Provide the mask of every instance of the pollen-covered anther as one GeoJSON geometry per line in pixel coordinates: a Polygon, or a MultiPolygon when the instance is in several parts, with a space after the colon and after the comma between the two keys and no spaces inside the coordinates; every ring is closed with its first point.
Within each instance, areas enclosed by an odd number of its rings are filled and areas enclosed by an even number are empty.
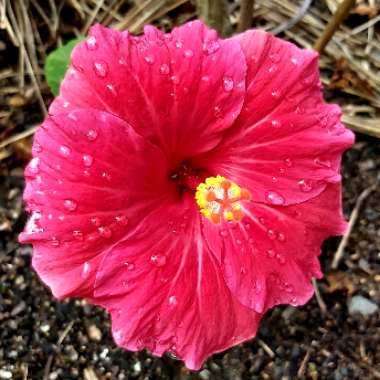
{"type": "Polygon", "coordinates": [[[243,219],[244,215],[241,205],[241,201],[249,201],[251,198],[251,194],[247,189],[241,188],[235,183],[219,175],[215,177],[207,177],[204,183],[199,184],[196,190],[195,198],[202,215],[212,221],[213,223],[218,224],[223,220],[231,222],[238,222],[243,219]]]}

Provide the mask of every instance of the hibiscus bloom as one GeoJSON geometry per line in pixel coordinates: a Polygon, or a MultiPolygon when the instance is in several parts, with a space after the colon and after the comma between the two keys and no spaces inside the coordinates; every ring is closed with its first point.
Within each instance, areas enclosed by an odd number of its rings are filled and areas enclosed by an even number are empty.
{"type": "Polygon", "coordinates": [[[139,37],[99,26],[93,27],[87,40],[73,50],[71,66],[51,107],[49,115],[35,135],[32,160],[26,169],[26,187],[24,195],[31,217],[19,240],[33,244],[33,267],[57,298],[82,297],[107,309],[111,315],[113,336],[118,345],[134,351],[146,348],[157,356],[169,351],[184,361],[189,369],[199,369],[208,356],[254,337],[263,312],[278,304],[303,305],[313,295],[311,277],[322,277],[318,258],[321,244],[327,236],[343,234],[346,227],[341,210],[341,187],[340,164],[342,152],[353,143],[353,134],[341,124],[339,106],[324,104],[319,77],[317,53],[302,49],[262,31],[254,30],[223,40],[199,21],[193,21],[166,34],[149,25],[139,37]]]}

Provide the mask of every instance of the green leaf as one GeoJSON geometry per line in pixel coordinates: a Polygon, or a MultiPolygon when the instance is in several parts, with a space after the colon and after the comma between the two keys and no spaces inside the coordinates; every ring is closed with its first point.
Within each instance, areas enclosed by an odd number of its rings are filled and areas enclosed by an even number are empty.
{"type": "Polygon", "coordinates": [[[71,53],[76,44],[85,39],[85,36],[80,36],[76,38],[71,40],[67,43],[51,52],[47,57],[46,62],[44,67],[44,71],[47,82],[54,96],[57,96],[59,92],[59,87],[62,80],[68,67],[70,60],[71,53]]]}

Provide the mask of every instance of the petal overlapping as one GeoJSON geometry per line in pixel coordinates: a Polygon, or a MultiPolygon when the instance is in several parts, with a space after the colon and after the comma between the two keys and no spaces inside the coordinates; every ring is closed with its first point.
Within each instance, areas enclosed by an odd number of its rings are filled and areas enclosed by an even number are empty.
{"type": "Polygon", "coordinates": [[[212,251],[221,250],[221,261],[224,272],[224,277],[228,286],[241,303],[261,313],[278,304],[286,304],[301,305],[307,302],[313,294],[312,277],[320,278],[322,275],[318,258],[322,242],[329,236],[343,234],[346,228],[346,223],[341,213],[341,188],[339,184],[328,184],[325,190],[318,196],[302,204],[284,207],[252,202],[245,206],[244,211],[246,215],[242,222],[238,224],[226,224],[219,230],[219,241],[215,238],[214,226],[209,223],[205,223],[205,235],[210,244],[212,251]]]}
{"type": "Polygon", "coordinates": [[[186,199],[176,204],[164,202],[154,211],[129,235],[119,244],[111,249],[104,257],[96,280],[95,291],[96,302],[105,307],[112,314],[112,328],[115,341],[119,345],[133,351],[140,350],[146,347],[153,353],[160,356],[167,351],[184,360],[189,369],[199,369],[208,356],[254,336],[261,316],[252,310],[241,305],[231,293],[224,281],[220,266],[203,237],[200,220],[192,198],[186,195],[186,199]]]}
{"type": "Polygon", "coordinates": [[[105,251],[114,244],[145,215],[147,209],[164,197],[173,193],[167,182],[168,166],[163,153],[136,133],[125,121],[106,113],[93,110],[77,110],[66,114],[61,114],[47,119],[36,133],[33,147],[34,157],[25,172],[27,183],[24,196],[32,215],[26,229],[20,236],[20,242],[34,244],[33,265],[39,275],[50,288],[56,297],[76,296],[91,297],[95,277],[99,262],[105,251]]]}
{"type": "Polygon", "coordinates": [[[318,56],[315,52],[300,49],[288,42],[281,40],[261,31],[249,31],[232,38],[240,42],[247,60],[247,77],[246,81],[247,93],[243,108],[233,128],[227,131],[228,135],[218,148],[196,160],[209,162],[208,169],[231,179],[250,190],[255,201],[278,205],[291,205],[311,199],[324,191],[328,183],[340,182],[340,161],[342,153],[353,143],[354,137],[352,132],[344,128],[340,121],[340,108],[335,105],[327,105],[323,100],[318,68],[318,56]]]}
{"type": "Polygon", "coordinates": [[[195,21],[176,28],[168,35],[151,26],[145,27],[142,37],[131,36],[127,31],[121,32],[102,27],[98,25],[92,28],[88,40],[78,45],[72,55],[72,65],[61,86],[60,95],[51,107],[50,112],[56,114],[64,110],[84,106],[107,111],[125,120],[140,134],[161,147],[174,163],[178,163],[194,154],[206,151],[214,146],[221,140],[223,131],[232,125],[241,109],[244,100],[246,67],[245,59],[238,42],[219,39],[215,31],[209,29],[201,22],[195,21]]]}

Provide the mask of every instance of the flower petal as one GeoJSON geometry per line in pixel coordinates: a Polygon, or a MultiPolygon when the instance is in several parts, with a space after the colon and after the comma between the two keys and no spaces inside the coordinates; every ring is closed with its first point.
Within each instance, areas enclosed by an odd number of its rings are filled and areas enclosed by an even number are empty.
{"type": "Polygon", "coordinates": [[[213,252],[221,246],[222,250],[221,258],[225,279],[233,294],[237,296],[241,303],[261,313],[277,304],[286,304],[301,305],[307,302],[313,294],[313,288],[310,281],[312,277],[320,278],[322,275],[318,259],[322,242],[330,235],[340,235],[344,233],[346,225],[341,213],[341,203],[340,199],[341,189],[339,184],[328,184],[324,192],[310,201],[297,205],[282,207],[271,206],[261,203],[250,203],[244,210],[246,215],[240,224],[226,224],[219,232],[222,243],[215,238],[215,227],[210,222],[205,223],[205,235],[214,237],[208,238],[213,252]]]}
{"type": "Polygon", "coordinates": [[[72,66],[62,84],[59,97],[53,104],[50,111],[56,114],[68,108],[87,107],[108,111],[127,121],[138,133],[159,145],[177,163],[191,155],[205,151],[216,145],[222,137],[222,132],[233,123],[240,111],[244,100],[246,67],[245,59],[238,42],[233,40],[220,40],[215,31],[209,29],[198,20],[174,29],[170,34],[164,34],[152,26],[145,27],[143,36],[135,37],[126,32],[121,32],[105,28],[98,25],[92,28],[88,39],[76,47],[72,55],[72,66]]]}
{"type": "Polygon", "coordinates": [[[200,216],[196,209],[192,198],[188,197],[180,204],[162,203],[160,209],[156,210],[121,243],[110,250],[103,260],[96,282],[95,301],[106,308],[112,315],[113,336],[117,344],[130,350],[135,351],[147,347],[153,354],[161,356],[166,350],[184,360],[189,369],[199,369],[208,356],[254,336],[260,319],[260,315],[242,305],[234,298],[224,282],[220,266],[203,237],[199,220],[200,216]]]}
{"type": "Polygon", "coordinates": [[[340,108],[335,105],[327,105],[323,100],[318,69],[318,56],[315,52],[300,49],[288,42],[281,40],[261,31],[249,31],[233,38],[240,42],[247,60],[247,95],[242,111],[233,128],[228,131],[229,135],[213,153],[197,159],[201,162],[208,162],[208,168],[211,172],[222,175],[249,189],[255,201],[279,205],[295,204],[313,198],[322,192],[328,183],[340,182],[340,160],[343,151],[353,144],[354,136],[352,132],[344,128],[340,121],[340,108]]]}
{"type": "Polygon", "coordinates": [[[125,121],[107,113],[93,110],[79,110],[48,118],[36,133],[33,148],[34,157],[25,172],[27,182],[24,198],[33,215],[20,237],[20,242],[34,244],[33,266],[46,284],[50,287],[56,297],[79,295],[90,297],[100,257],[146,214],[148,208],[160,200],[162,193],[173,194],[172,190],[167,188],[168,167],[162,152],[139,136],[125,121]]]}

